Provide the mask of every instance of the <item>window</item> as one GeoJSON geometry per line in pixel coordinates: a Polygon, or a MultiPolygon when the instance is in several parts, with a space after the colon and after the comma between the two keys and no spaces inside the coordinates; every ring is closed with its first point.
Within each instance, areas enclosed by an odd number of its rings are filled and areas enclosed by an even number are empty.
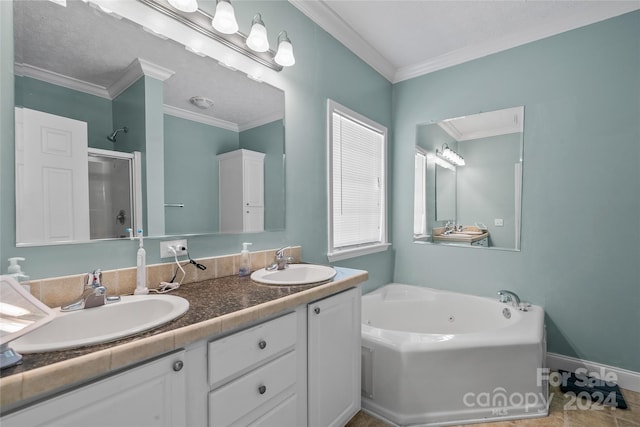
{"type": "Polygon", "coordinates": [[[387,131],[385,127],[330,100],[328,100],[328,109],[329,219],[329,242],[328,257],[330,261],[334,261],[386,250],[389,245],[387,241],[386,218],[386,157],[387,131]]]}
{"type": "Polygon", "coordinates": [[[427,159],[426,152],[419,148],[417,148],[415,154],[415,168],[414,175],[415,179],[414,188],[414,238],[418,238],[427,234],[427,222],[426,199],[426,183],[427,159]]]}

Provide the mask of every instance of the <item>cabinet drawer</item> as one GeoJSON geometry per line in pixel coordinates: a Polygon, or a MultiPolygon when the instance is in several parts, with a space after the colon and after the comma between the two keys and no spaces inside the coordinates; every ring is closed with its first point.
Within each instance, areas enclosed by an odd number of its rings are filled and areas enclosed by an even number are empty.
{"type": "Polygon", "coordinates": [[[209,426],[215,427],[231,425],[247,414],[289,388],[293,387],[296,381],[296,352],[292,351],[243,376],[209,393],[209,426]]]}
{"type": "Polygon", "coordinates": [[[297,330],[296,313],[291,313],[210,343],[208,347],[209,385],[217,385],[230,378],[254,367],[271,357],[293,348],[296,342],[297,330]]]}
{"type": "Polygon", "coordinates": [[[272,427],[276,426],[283,427],[295,427],[297,424],[297,395],[292,395],[262,416],[248,425],[250,427],[272,427]]]}

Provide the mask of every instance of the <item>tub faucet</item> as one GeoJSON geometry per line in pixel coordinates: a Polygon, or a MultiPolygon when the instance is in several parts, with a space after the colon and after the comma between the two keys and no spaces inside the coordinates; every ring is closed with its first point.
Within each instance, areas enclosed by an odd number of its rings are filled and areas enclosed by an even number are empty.
{"type": "Polygon", "coordinates": [[[288,264],[292,262],[292,257],[285,257],[284,254],[285,250],[290,248],[288,246],[278,249],[275,253],[275,258],[274,263],[265,268],[268,270],[283,270],[287,268],[288,264]]]}
{"type": "Polygon", "coordinates": [[[63,312],[73,311],[90,308],[101,306],[113,302],[120,301],[120,296],[108,297],[106,294],[107,290],[102,283],[102,273],[100,269],[97,269],[87,275],[87,278],[82,295],[77,301],[61,308],[63,312]]]}
{"type": "Polygon", "coordinates": [[[505,290],[501,290],[497,292],[500,298],[500,302],[506,303],[511,302],[514,308],[516,308],[521,311],[528,311],[528,307],[530,307],[530,304],[521,302],[521,301],[517,294],[511,291],[505,290]]]}

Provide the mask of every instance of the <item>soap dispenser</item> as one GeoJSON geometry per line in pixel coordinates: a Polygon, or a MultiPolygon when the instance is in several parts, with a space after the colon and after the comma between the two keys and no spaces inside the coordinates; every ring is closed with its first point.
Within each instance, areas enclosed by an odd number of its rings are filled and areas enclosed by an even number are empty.
{"type": "Polygon", "coordinates": [[[26,290],[30,291],[30,287],[27,283],[30,279],[28,275],[27,275],[21,270],[21,266],[17,263],[20,261],[25,261],[26,259],[22,257],[13,257],[8,259],[9,263],[8,272],[9,276],[13,277],[16,281],[21,282],[23,286],[26,290]]]}
{"type": "Polygon", "coordinates": [[[248,250],[248,246],[253,244],[252,243],[242,242],[243,248],[240,254],[240,260],[239,271],[238,273],[240,277],[246,276],[251,274],[251,265],[250,254],[248,250]]]}

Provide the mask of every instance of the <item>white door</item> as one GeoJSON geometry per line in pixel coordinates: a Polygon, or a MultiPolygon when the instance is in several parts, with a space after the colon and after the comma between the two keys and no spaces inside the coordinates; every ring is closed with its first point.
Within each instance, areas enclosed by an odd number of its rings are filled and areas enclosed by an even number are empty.
{"type": "Polygon", "coordinates": [[[310,427],[344,426],[360,409],[361,401],[361,343],[360,288],[353,288],[346,291],[308,305],[308,417],[310,427]]]}
{"type": "Polygon", "coordinates": [[[16,134],[16,240],[18,244],[45,243],[75,240],[89,240],[89,219],[87,141],[87,123],[25,108],[15,108],[16,134]]]}

